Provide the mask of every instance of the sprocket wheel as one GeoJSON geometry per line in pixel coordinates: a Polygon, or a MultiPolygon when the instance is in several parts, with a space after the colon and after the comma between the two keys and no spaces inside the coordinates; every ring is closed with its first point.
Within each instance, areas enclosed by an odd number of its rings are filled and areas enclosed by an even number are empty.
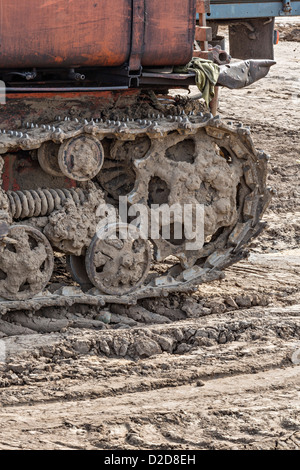
{"type": "Polygon", "coordinates": [[[46,237],[38,230],[29,226],[15,225],[10,227],[9,236],[9,242],[4,246],[0,256],[0,296],[9,300],[26,300],[33,297],[45,288],[50,279],[53,272],[54,264],[54,259],[52,247],[46,237]]]}
{"type": "MultiPolygon", "coordinates": [[[[145,157],[134,161],[136,180],[134,188],[128,196],[129,204],[142,203],[149,206],[156,205],[158,214],[162,206],[189,205],[193,208],[200,204],[204,209],[204,234],[205,245],[202,250],[187,250],[185,238],[174,240],[161,237],[153,241],[155,248],[155,260],[162,261],[172,254],[179,259],[183,268],[190,268],[200,259],[205,258],[224,245],[224,241],[231,233],[230,245],[238,249],[249,240],[256,230],[252,230],[258,223],[270,199],[270,195],[265,185],[267,164],[265,154],[256,152],[248,130],[229,126],[216,119],[210,124],[191,133],[170,133],[163,138],[152,140],[150,148],[145,157]]],[[[186,232],[182,225],[182,233],[186,232]]],[[[177,223],[174,218],[173,224],[177,223]]]]}
{"type": "Polygon", "coordinates": [[[182,269],[190,269],[196,264],[200,265],[227,266],[236,261],[237,255],[242,256],[243,249],[251,239],[258,235],[264,226],[261,219],[271,199],[271,193],[266,183],[268,155],[255,149],[249,130],[241,126],[223,123],[219,117],[204,119],[199,124],[197,116],[173,119],[170,115],[168,120],[161,124],[156,123],[145,130],[145,135],[127,141],[123,139],[115,141],[111,148],[107,166],[97,177],[102,187],[116,200],[121,196],[127,195],[128,205],[143,204],[160,224],[158,233],[154,238],[149,231],[149,237],[154,245],[154,260],[161,262],[170,256],[176,257],[180,262],[182,269]],[[186,246],[191,240],[187,240],[184,220],[170,212],[170,221],[164,224],[160,212],[164,207],[168,209],[180,205],[183,210],[188,206],[192,207],[193,230],[196,226],[194,214],[200,205],[204,214],[202,218],[204,245],[202,249],[194,249],[186,246]],[[172,123],[182,121],[178,129],[174,130],[172,123]],[[182,233],[182,237],[175,236],[175,232],[182,233]],[[165,228],[169,230],[169,235],[165,236],[165,228]]]}

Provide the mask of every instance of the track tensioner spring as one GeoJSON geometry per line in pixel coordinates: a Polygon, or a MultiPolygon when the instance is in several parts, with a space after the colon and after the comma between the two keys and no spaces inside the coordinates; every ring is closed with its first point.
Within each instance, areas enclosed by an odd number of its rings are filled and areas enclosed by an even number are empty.
{"type": "Polygon", "coordinates": [[[10,210],[12,217],[16,220],[50,215],[55,210],[61,209],[67,199],[72,199],[77,204],[81,204],[86,200],[86,196],[83,190],[79,188],[74,189],[43,189],[31,190],[7,191],[7,195],[9,200],[10,210]]]}

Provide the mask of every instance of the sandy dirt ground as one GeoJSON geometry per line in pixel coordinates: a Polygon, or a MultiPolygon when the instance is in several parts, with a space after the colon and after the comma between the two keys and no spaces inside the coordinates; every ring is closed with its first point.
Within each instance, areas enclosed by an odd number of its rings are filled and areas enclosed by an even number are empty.
{"type": "Polygon", "coordinates": [[[300,156],[299,110],[300,106],[300,42],[283,41],[276,48],[277,64],[266,79],[241,91],[221,91],[220,115],[227,121],[241,122],[251,127],[256,145],[270,154],[269,184],[276,189],[277,193],[265,218],[269,227],[251,246],[251,257],[229,269],[224,280],[207,285],[191,296],[174,296],[160,300],[141,302],[138,307],[126,310],[117,307],[99,314],[102,319],[106,316],[116,323],[114,328],[100,331],[75,327],[43,334],[13,336],[0,342],[0,356],[5,357],[0,366],[0,449],[299,449],[300,443],[300,295],[299,291],[300,273],[300,186],[299,182],[300,156]]]}

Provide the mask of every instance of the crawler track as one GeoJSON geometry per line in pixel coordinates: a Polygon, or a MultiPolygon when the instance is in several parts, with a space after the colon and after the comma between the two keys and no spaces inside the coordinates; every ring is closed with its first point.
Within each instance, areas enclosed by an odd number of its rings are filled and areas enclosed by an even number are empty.
{"type": "MultiPolygon", "coordinates": [[[[209,114],[191,112],[188,116],[184,112],[179,115],[153,115],[146,119],[114,121],[98,119],[90,121],[71,120],[57,121],[44,126],[27,125],[26,129],[1,133],[0,152],[6,154],[21,149],[25,151],[36,150],[49,141],[59,144],[81,135],[90,135],[103,142],[108,139],[113,142],[103,168],[106,172],[99,172],[98,183],[113,197],[126,194],[132,203],[151,197],[151,184],[159,184],[158,180],[165,181],[170,189],[168,199],[161,202],[176,203],[204,203],[207,209],[206,217],[213,213],[214,223],[206,229],[206,242],[202,250],[188,252],[181,246],[173,245],[170,241],[160,240],[154,243],[154,256],[159,263],[172,254],[179,262],[160,275],[156,274],[131,293],[126,295],[105,295],[94,287],[89,290],[67,286],[53,292],[44,291],[28,300],[10,300],[0,299],[0,310],[2,314],[18,310],[36,311],[44,307],[59,307],[80,304],[103,306],[110,303],[135,305],[139,299],[166,296],[175,292],[192,292],[200,284],[222,278],[224,269],[246,256],[245,247],[264,227],[261,218],[271,199],[270,190],[266,187],[267,155],[255,149],[248,129],[238,125],[227,124],[209,114]],[[113,157],[120,154],[120,148],[125,156],[117,163],[121,168],[117,174],[126,174],[129,180],[122,180],[123,186],[113,185],[110,177],[105,179],[105,175],[116,163],[113,157]],[[125,160],[131,145],[137,143],[143,148],[145,138],[148,142],[141,158],[125,160]],[[192,161],[180,155],[181,145],[189,146],[191,142],[194,146],[195,154],[192,161]],[[210,175],[208,170],[216,164],[215,174],[210,175]],[[226,197],[227,207],[220,207],[220,202],[226,197]],[[204,188],[204,196],[197,190],[201,184],[204,188]],[[136,175],[133,186],[128,175],[136,175]],[[161,170],[162,178],[158,178],[158,166],[161,170]],[[220,188],[212,186],[220,183],[220,188]],[[173,185],[178,191],[172,191],[173,185]]],[[[85,201],[83,189],[70,190],[62,189],[54,191],[48,190],[10,192],[2,195],[2,206],[17,224],[31,223],[37,220],[38,216],[61,211],[68,200],[78,207],[85,201]]],[[[87,247],[82,247],[83,253],[87,247]]]]}

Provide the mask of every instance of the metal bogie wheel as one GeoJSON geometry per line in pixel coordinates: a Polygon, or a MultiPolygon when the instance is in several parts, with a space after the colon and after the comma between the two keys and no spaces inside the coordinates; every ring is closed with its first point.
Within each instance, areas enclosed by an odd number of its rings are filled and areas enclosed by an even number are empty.
{"type": "Polygon", "coordinates": [[[54,267],[54,257],[52,248],[47,238],[38,230],[29,226],[21,225],[12,225],[10,229],[7,240],[3,246],[0,255],[0,296],[9,300],[26,300],[33,297],[44,289],[48,283],[52,275],[54,267]]]}
{"type": "Polygon", "coordinates": [[[76,181],[87,181],[93,179],[100,171],[104,162],[104,150],[100,141],[92,135],[80,135],[66,141],[60,146],[58,154],[58,162],[61,172],[67,177],[76,181]]]}
{"type": "Polygon", "coordinates": [[[149,242],[137,228],[125,224],[119,223],[117,224],[112,224],[98,231],[94,237],[87,251],[86,258],[86,268],[90,281],[102,292],[111,295],[115,295],[119,296],[128,294],[134,291],[143,284],[147,277],[151,266],[151,248],[149,242]]]}
{"type": "Polygon", "coordinates": [[[62,177],[64,176],[59,166],[58,161],[58,155],[60,144],[57,144],[51,141],[42,144],[37,153],[39,163],[42,169],[48,174],[55,177],[62,177]]]}
{"type": "Polygon", "coordinates": [[[93,286],[87,274],[86,269],[85,260],[85,256],[84,256],[67,255],[66,260],[68,269],[74,281],[77,283],[84,289],[92,288],[93,286]]]}

